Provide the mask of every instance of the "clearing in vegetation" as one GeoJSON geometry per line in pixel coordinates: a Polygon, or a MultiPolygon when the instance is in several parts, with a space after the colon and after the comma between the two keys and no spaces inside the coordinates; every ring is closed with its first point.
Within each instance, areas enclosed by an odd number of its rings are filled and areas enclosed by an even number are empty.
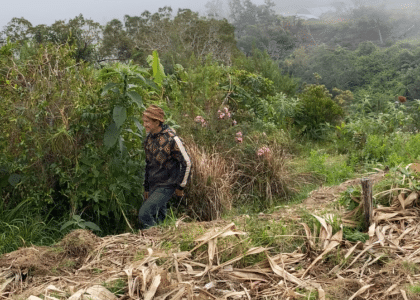
{"type": "MultiPolygon", "coordinates": [[[[134,234],[130,233],[100,238],[88,231],[79,229],[71,232],[60,242],[50,247],[26,247],[4,255],[0,259],[0,294],[2,298],[23,299],[103,299],[382,299],[420,299],[420,256],[418,232],[420,228],[418,204],[420,193],[414,189],[415,174],[404,177],[402,184],[408,183],[408,188],[392,184],[389,190],[374,194],[376,205],[373,214],[373,224],[363,233],[359,225],[363,202],[359,191],[360,179],[349,180],[337,186],[321,188],[313,192],[303,203],[282,208],[272,214],[261,214],[251,217],[243,214],[230,221],[220,219],[212,222],[186,222],[182,219],[134,234]]],[[[390,176],[382,171],[369,176],[376,185],[386,185],[390,176]]]]}

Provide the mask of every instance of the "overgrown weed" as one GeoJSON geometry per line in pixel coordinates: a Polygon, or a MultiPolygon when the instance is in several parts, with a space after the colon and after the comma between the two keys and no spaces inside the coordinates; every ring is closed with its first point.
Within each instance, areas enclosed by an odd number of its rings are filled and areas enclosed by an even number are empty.
{"type": "Polygon", "coordinates": [[[258,201],[262,206],[259,211],[273,207],[275,199],[287,199],[297,192],[297,187],[305,182],[305,178],[298,175],[289,167],[291,157],[275,140],[271,140],[263,133],[256,132],[248,135],[243,145],[237,149],[237,154],[235,158],[235,166],[240,173],[235,190],[238,199],[242,199],[240,205],[244,205],[243,200],[248,199],[255,203],[255,199],[262,199],[265,201],[258,201]]]}
{"type": "Polygon", "coordinates": [[[214,148],[210,152],[203,148],[200,149],[194,142],[186,144],[194,167],[192,173],[188,186],[189,193],[187,201],[189,201],[188,206],[191,215],[203,221],[207,221],[217,219],[221,217],[223,211],[232,209],[233,200],[232,190],[239,172],[235,169],[233,161],[225,158],[222,154],[218,153],[214,148]]]}

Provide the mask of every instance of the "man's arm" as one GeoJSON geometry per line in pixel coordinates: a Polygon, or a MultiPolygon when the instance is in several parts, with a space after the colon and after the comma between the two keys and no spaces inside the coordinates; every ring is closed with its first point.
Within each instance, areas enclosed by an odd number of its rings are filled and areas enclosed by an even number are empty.
{"type": "Polygon", "coordinates": [[[187,152],[182,142],[178,136],[174,136],[173,138],[174,142],[172,151],[171,155],[180,162],[180,173],[177,179],[177,185],[176,189],[180,191],[184,189],[186,185],[191,172],[192,164],[190,157],[187,152]]]}
{"type": "Polygon", "coordinates": [[[144,192],[149,192],[149,161],[147,159],[146,149],[147,137],[146,138],[144,142],[144,150],[146,158],[145,176],[144,177],[144,192]]]}

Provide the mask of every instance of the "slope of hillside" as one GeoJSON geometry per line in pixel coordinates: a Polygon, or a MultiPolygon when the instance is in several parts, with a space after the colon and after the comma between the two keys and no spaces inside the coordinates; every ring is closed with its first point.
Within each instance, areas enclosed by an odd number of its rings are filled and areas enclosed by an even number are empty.
{"type": "MultiPolygon", "coordinates": [[[[343,208],[336,209],[339,195],[348,188],[359,185],[359,179],[354,179],[333,187],[323,187],[311,193],[309,198],[300,204],[284,208],[279,212],[252,217],[239,215],[231,222],[226,220],[198,223],[187,223],[180,219],[170,226],[160,226],[138,233],[130,233],[99,238],[87,231],[81,230],[73,231],[55,246],[23,248],[0,257],[0,292],[2,296],[14,299],[39,299],[34,296],[46,299],[178,299],[295,299],[302,297],[313,299],[399,299],[417,299],[415,293],[420,281],[420,271],[416,264],[420,259],[417,247],[419,240],[417,233],[420,224],[418,220],[418,192],[400,193],[390,207],[379,207],[374,210],[374,224],[369,228],[367,240],[354,242],[343,239],[343,228],[341,224],[337,231],[333,215],[347,215],[343,208]],[[250,237],[255,238],[247,232],[247,221],[256,217],[259,226],[269,229],[279,223],[298,229],[289,238],[302,240],[302,244],[293,251],[274,253],[269,245],[249,247],[250,237]],[[309,213],[318,221],[318,229],[308,217],[309,213]]],[[[370,175],[374,183],[384,179],[384,172],[370,175]]]]}

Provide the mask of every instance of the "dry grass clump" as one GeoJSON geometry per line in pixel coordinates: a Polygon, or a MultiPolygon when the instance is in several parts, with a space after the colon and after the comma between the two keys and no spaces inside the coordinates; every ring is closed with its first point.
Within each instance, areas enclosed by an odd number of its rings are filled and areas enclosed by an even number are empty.
{"type": "Polygon", "coordinates": [[[198,147],[194,142],[185,143],[193,163],[192,176],[189,182],[189,201],[188,206],[191,216],[203,221],[215,220],[221,216],[222,211],[230,210],[237,199],[241,199],[241,205],[245,204],[243,199],[256,198],[267,200],[267,206],[272,206],[275,199],[280,199],[288,197],[297,190],[299,183],[305,181],[304,176],[297,176],[297,172],[293,172],[288,162],[290,157],[280,144],[275,141],[264,144],[268,138],[260,136],[249,136],[250,141],[232,149],[226,152],[216,152],[215,148],[210,150],[198,147]]]}
{"type": "Polygon", "coordinates": [[[349,279],[345,278],[343,279],[339,279],[334,281],[334,284],[330,285],[329,285],[325,288],[325,292],[329,295],[329,299],[333,300],[337,300],[348,299],[362,287],[362,284],[356,279],[349,279]]]}
{"type": "Polygon", "coordinates": [[[79,229],[71,232],[64,237],[60,243],[60,246],[62,246],[65,252],[69,257],[76,258],[80,260],[84,259],[89,253],[95,249],[95,248],[99,243],[101,239],[89,231],[81,229],[79,229]]]}
{"type": "Polygon", "coordinates": [[[298,183],[298,177],[293,173],[288,165],[288,160],[290,157],[285,150],[275,141],[267,143],[262,142],[259,136],[248,137],[254,145],[250,147],[240,150],[239,154],[236,158],[236,167],[240,174],[238,181],[240,187],[239,194],[248,195],[257,195],[265,199],[272,205],[273,203],[273,198],[283,198],[288,196],[292,193],[296,191],[296,186],[298,183]]]}
{"type": "Polygon", "coordinates": [[[80,229],[72,231],[61,240],[58,244],[51,247],[41,247],[35,246],[28,248],[21,248],[16,251],[3,255],[0,259],[0,268],[5,267],[9,268],[13,271],[21,270],[32,275],[53,275],[59,269],[67,269],[72,270],[82,264],[87,256],[91,253],[100,242],[99,238],[89,231],[80,229]]]}
{"type": "Polygon", "coordinates": [[[41,275],[51,274],[51,268],[57,265],[57,261],[59,260],[59,253],[55,251],[51,251],[50,247],[32,247],[28,248],[21,248],[13,252],[3,255],[0,259],[0,268],[7,268],[14,272],[22,272],[22,274],[41,275]]]}
{"type": "Polygon", "coordinates": [[[213,148],[211,154],[203,148],[199,148],[195,143],[188,143],[187,146],[193,165],[191,180],[189,182],[189,200],[188,207],[194,216],[203,221],[208,221],[217,219],[221,217],[222,211],[232,209],[232,188],[235,183],[239,173],[235,169],[234,162],[225,158],[213,148]]]}

